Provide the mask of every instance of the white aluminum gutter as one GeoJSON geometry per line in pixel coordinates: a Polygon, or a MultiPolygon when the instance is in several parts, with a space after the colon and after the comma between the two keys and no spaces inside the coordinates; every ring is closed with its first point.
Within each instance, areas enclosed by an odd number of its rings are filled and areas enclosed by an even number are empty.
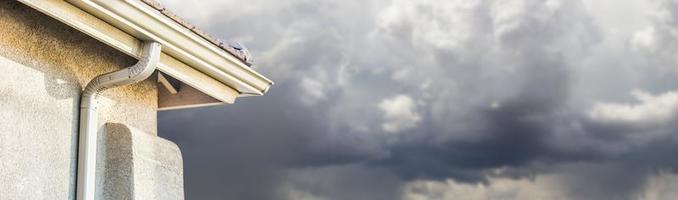
{"type": "Polygon", "coordinates": [[[88,83],[81,96],[80,109],[80,125],[78,154],[77,193],[77,200],[94,200],[95,194],[95,189],[97,142],[97,126],[98,128],[97,115],[96,98],[102,92],[107,89],[139,82],[148,78],[155,70],[160,58],[161,47],[159,43],[155,42],[144,42],[142,56],[136,64],[130,67],[113,72],[97,76],[88,83]]]}
{"type": "Polygon", "coordinates": [[[141,40],[156,41],[163,45],[158,70],[216,99],[226,103],[233,103],[237,97],[262,95],[269,89],[273,82],[250,68],[237,58],[184,27],[163,15],[153,8],[137,0],[96,0],[92,1],[84,0],[18,0],[21,2],[68,25],[124,53],[136,58],[140,57],[139,48],[141,40]]]}
{"type": "Polygon", "coordinates": [[[71,4],[107,22],[116,27],[141,39],[146,39],[157,41],[163,45],[164,52],[201,71],[222,82],[226,83],[242,93],[246,94],[263,95],[272,84],[271,80],[254,71],[237,58],[154,9],[139,0],[66,0],[71,4]]]}

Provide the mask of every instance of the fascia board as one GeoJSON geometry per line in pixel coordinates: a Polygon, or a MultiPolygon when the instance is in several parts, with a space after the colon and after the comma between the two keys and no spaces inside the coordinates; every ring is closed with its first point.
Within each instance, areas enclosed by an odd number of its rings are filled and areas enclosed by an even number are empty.
{"type": "Polygon", "coordinates": [[[184,106],[180,106],[164,108],[159,108],[158,111],[166,111],[177,110],[195,108],[201,108],[206,107],[224,105],[221,103],[207,103],[207,104],[189,105],[184,106]]]}
{"type": "MultiPolygon", "coordinates": [[[[61,0],[18,0],[21,2],[74,28],[116,49],[132,57],[139,58],[141,51],[141,41],[134,36],[129,34],[70,4],[61,0]]],[[[242,94],[228,85],[214,79],[169,55],[165,51],[161,55],[158,70],[159,70],[216,99],[226,103],[234,103],[235,99],[242,94]]]]}
{"type": "Polygon", "coordinates": [[[163,45],[163,51],[169,55],[199,70],[212,77],[233,87],[241,93],[246,94],[263,95],[274,82],[251,69],[238,59],[184,27],[175,22],[149,6],[139,1],[131,0],[66,0],[70,3],[94,15],[116,27],[138,38],[155,40],[163,45]]]}

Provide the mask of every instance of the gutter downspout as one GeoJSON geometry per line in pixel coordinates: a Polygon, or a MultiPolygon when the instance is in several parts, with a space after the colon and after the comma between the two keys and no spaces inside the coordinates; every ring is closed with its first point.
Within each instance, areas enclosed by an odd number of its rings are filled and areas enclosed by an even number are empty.
{"type": "Polygon", "coordinates": [[[97,146],[97,135],[98,129],[96,99],[101,92],[107,89],[139,82],[148,78],[154,72],[159,61],[161,49],[161,45],[156,42],[143,42],[142,53],[138,62],[133,66],[116,71],[100,75],[90,81],[82,93],[80,104],[80,111],[78,151],[77,196],[77,200],[94,200],[95,194],[95,178],[97,146]]]}

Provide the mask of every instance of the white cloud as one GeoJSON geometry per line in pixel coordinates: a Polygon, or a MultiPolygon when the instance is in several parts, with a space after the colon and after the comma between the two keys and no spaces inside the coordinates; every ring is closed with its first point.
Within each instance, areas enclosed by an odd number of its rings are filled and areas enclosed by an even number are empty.
{"type": "MultiPolygon", "coordinates": [[[[543,199],[556,200],[579,199],[598,199],[603,198],[616,199],[609,196],[597,196],[598,194],[582,194],[582,192],[575,189],[566,191],[562,189],[567,186],[567,179],[571,178],[569,174],[557,174],[551,173],[537,176],[531,179],[525,178],[521,179],[501,178],[490,178],[487,184],[472,184],[460,183],[453,180],[441,181],[414,181],[405,185],[403,191],[403,200],[450,200],[462,198],[466,200],[515,200],[528,199],[539,200],[543,199]]],[[[641,188],[636,197],[630,199],[647,200],[663,200],[674,199],[678,194],[676,191],[678,180],[678,176],[670,173],[661,172],[648,178],[648,180],[645,184],[641,184],[641,188]]],[[[588,187],[583,184],[575,187],[588,187]]],[[[587,179],[587,177],[576,177],[578,178],[587,179]]],[[[588,184],[597,184],[595,181],[588,184]]],[[[596,188],[601,186],[590,186],[596,188]]]]}
{"type": "Polygon", "coordinates": [[[645,186],[645,190],[641,194],[641,199],[646,200],[668,200],[675,199],[678,195],[678,176],[674,174],[668,173],[664,173],[662,172],[652,177],[645,186]]]}
{"type": "Polygon", "coordinates": [[[418,112],[417,114],[415,101],[410,97],[406,95],[401,94],[395,96],[391,98],[385,99],[379,103],[378,107],[383,111],[385,121],[382,124],[382,129],[387,132],[398,132],[415,127],[421,120],[421,116],[418,112]]]}
{"type": "Polygon", "coordinates": [[[303,90],[303,94],[304,94],[301,100],[307,104],[313,104],[320,100],[324,99],[325,97],[325,89],[326,89],[322,81],[307,77],[303,77],[300,83],[300,85],[303,90]]]}
{"type": "Polygon", "coordinates": [[[674,73],[678,71],[674,64],[678,61],[675,56],[678,51],[678,24],[676,18],[678,11],[678,2],[671,0],[660,0],[656,1],[650,1],[656,6],[647,15],[650,20],[644,27],[635,31],[629,41],[630,45],[645,58],[646,66],[645,67],[663,70],[674,73]]]}
{"type": "Polygon", "coordinates": [[[653,27],[648,27],[648,28],[638,31],[634,34],[631,40],[631,44],[635,47],[644,49],[648,51],[652,52],[656,51],[657,46],[656,31],[653,27]]]}
{"type": "Polygon", "coordinates": [[[671,91],[656,96],[641,90],[636,90],[631,92],[632,96],[640,102],[637,104],[628,104],[618,103],[598,102],[588,113],[592,119],[603,122],[639,123],[658,123],[665,122],[673,118],[678,107],[678,93],[671,91]]]}
{"type": "Polygon", "coordinates": [[[469,184],[456,182],[452,180],[448,180],[443,182],[431,181],[417,181],[409,183],[404,187],[404,200],[427,200],[431,199],[446,200],[458,199],[462,197],[467,200],[501,200],[534,199],[565,199],[563,194],[558,191],[558,183],[554,176],[549,175],[537,176],[534,180],[526,179],[494,178],[490,179],[488,184],[469,184]]]}

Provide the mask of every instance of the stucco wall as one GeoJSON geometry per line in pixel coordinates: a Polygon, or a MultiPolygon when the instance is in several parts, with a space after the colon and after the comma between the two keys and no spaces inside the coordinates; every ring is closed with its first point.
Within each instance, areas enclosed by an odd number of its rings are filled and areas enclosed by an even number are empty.
{"type": "Polygon", "coordinates": [[[127,199],[146,200],[184,200],[183,181],[183,164],[181,153],[177,145],[172,142],[140,131],[122,124],[108,123],[105,127],[106,132],[99,136],[99,151],[97,170],[98,176],[104,181],[97,187],[96,199],[113,200],[127,199]]]}
{"type": "MultiPolygon", "coordinates": [[[[74,199],[76,167],[79,95],[81,90],[90,79],[97,75],[133,64],[137,61],[55,20],[17,2],[8,0],[0,0],[0,199],[74,199]]],[[[99,121],[100,127],[107,122],[121,123],[150,134],[156,134],[157,87],[152,79],[141,83],[109,90],[103,93],[100,103],[99,121]]]]}

